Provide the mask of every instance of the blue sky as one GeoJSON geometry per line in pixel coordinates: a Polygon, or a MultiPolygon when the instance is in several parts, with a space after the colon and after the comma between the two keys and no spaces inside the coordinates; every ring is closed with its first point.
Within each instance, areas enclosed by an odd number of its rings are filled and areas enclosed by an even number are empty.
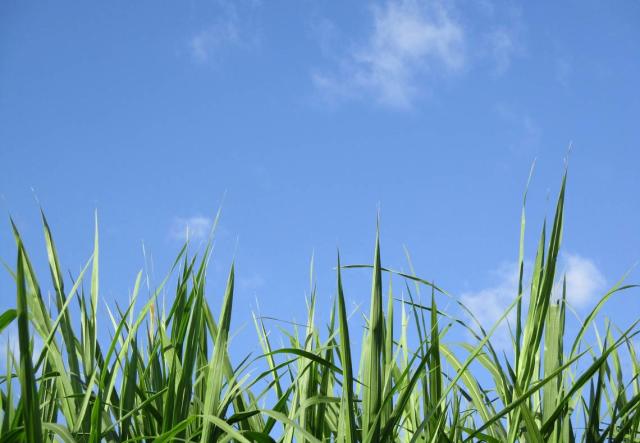
{"type": "MultiPolygon", "coordinates": [[[[197,241],[225,198],[211,274],[210,302],[216,307],[228,267],[235,257],[238,282],[234,326],[241,328],[259,299],[261,313],[287,319],[302,317],[309,285],[309,259],[314,252],[321,310],[325,312],[334,291],[335,250],[339,247],[345,263],[371,262],[377,213],[380,207],[384,265],[407,269],[402,245],[410,249],[417,273],[465,299],[487,320],[513,296],[512,268],[517,252],[521,198],[532,162],[537,159],[528,201],[528,251],[532,252],[543,218],[552,214],[569,144],[574,143],[570,159],[563,266],[570,273],[576,309],[583,311],[640,258],[640,124],[640,3],[632,1],[611,3],[591,1],[546,2],[484,1],[271,2],[242,1],[33,3],[5,0],[0,6],[0,207],[15,218],[46,277],[37,199],[47,212],[64,265],[76,274],[91,253],[94,209],[99,213],[101,241],[101,295],[106,301],[125,300],[138,270],[144,266],[142,243],[153,260],[154,280],[159,282],[181,242],[187,224],[197,241]]],[[[638,314],[638,291],[615,299],[606,313],[623,326],[638,314]]],[[[369,278],[363,271],[349,271],[347,297],[354,305],[368,300],[369,278]]],[[[0,257],[10,264],[16,259],[7,216],[0,230],[0,257]]],[[[8,274],[1,273],[2,308],[13,304],[13,288],[8,274]]]]}

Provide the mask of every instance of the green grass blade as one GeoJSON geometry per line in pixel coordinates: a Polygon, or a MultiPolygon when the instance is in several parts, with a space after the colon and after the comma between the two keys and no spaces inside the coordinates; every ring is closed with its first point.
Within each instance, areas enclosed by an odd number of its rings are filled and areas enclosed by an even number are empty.
{"type": "Polygon", "coordinates": [[[42,423],[39,408],[39,403],[36,385],[36,378],[33,367],[31,352],[29,333],[29,319],[24,266],[24,259],[23,244],[19,242],[18,247],[17,270],[16,274],[17,278],[17,307],[16,312],[18,328],[18,336],[20,356],[20,369],[19,374],[22,396],[21,398],[26,438],[30,442],[41,442],[43,437],[42,428],[42,423]]]}
{"type": "Polygon", "coordinates": [[[366,349],[367,358],[364,369],[363,422],[363,435],[371,435],[371,441],[378,442],[380,427],[380,422],[375,418],[380,409],[382,393],[382,358],[384,350],[384,322],[382,306],[382,287],[380,249],[379,233],[377,230],[374,258],[373,276],[369,322],[369,328],[367,336],[366,349]]]}
{"type": "Polygon", "coordinates": [[[340,353],[342,366],[343,382],[343,410],[341,416],[343,421],[344,431],[344,441],[347,443],[356,443],[356,431],[354,403],[353,380],[351,348],[351,342],[349,334],[348,319],[342,284],[340,258],[338,254],[337,279],[338,313],[340,337],[340,353]]]}
{"type": "Polygon", "coordinates": [[[2,332],[7,326],[13,322],[13,321],[17,316],[17,311],[14,309],[9,309],[0,315],[0,332],[2,332]]]}
{"type": "MultiPolygon", "coordinates": [[[[217,417],[220,411],[218,409],[222,392],[223,378],[223,372],[222,370],[227,350],[228,339],[230,327],[233,300],[234,280],[234,267],[232,264],[228,279],[224,297],[222,310],[220,316],[218,333],[215,342],[213,355],[210,361],[207,374],[207,395],[204,405],[204,415],[208,417],[217,417]]],[[[207,421],[204,425],[201,442],[205,443],[209,441],[209,437],[212,430],[210,421],[207,421]]]]}

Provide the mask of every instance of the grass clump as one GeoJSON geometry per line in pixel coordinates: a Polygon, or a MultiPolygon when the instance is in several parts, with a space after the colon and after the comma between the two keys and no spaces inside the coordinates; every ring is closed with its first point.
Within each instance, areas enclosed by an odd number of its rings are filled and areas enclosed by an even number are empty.
{"type": "Polygon", "coordinates": [[[586,340],[600,310],[613,294],[634,287],[619,282],[604,295],[571,337],[566,326],[566,283],[558,301],[552,294],[561,277],[556,273],[562,234],[565,183],[563,179],[549,236],[546,227],[542,230],[530,279],[524,275],[524,209],[522,219],[519,264],[519,290],[499,321],[489,331],[438,310],[437,299],[452,295],[417,275],[382,268],[379,239],[376,240],[373,264],[343,266],[337,258],[335,303],[324,334],[315,317],[316,294],[312,291],[305,330],[283,331],[289,345],[275,347],[261,318],[253,317],[263,355],[254,360],[232,361],[228,349],[234,290],[234,269],[232,265],[217,319],[205,294],[206,268],[212,250],[207,246],[199,258],[188,254],[186,244],[179,253],[169,275],[140,308],[135,308],[140,292],[142,274],[137,276],[129,305],[108,310],[113,339],[101,340],[98,327],[99,281],[99,246],[97,228],[93,255],[76,278],[65,280],[47,220],[42,216],[54,303],[48,306],[18,230],[13,224],[17,253],[16,267],[9,270],[16,285],[16,307],[0,314],[0,329],[18,327],[18,350],[7,349],[6,367],[0,377],[0,443],[21,441],[106,442],[344,442],[348,443],[413,442],[640,442],[640,364],[633,339],[639,331],[637,321],[621,332],[608,323],[592,344],[586,340]],[[342,281],[344,269],[365,266],[373,273],[370,310],[362,329],[349,324],[342,281]],[[492,333],[513,313],[512,350],[500,353],[492,344],[492,333]],[[405,284],[405,297],[398,299],[392,290],[382,290],[384,273],[397,275],[405,284]],[[447,339],[452,328],[463,328],[473,339],[454,347],[447,339]],[[158,297],[170,284],[175,284],[169,309],[158,310],[158,297]],[[432,294],[426,305],[413,297],[422,287],[432,294]],[[354,333],[363,335],[359,350],[352,345],[354,333]]]}

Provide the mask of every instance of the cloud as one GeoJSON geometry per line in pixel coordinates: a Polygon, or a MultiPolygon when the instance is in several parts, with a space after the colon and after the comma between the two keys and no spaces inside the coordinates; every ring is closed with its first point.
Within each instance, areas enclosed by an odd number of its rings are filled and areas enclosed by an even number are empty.
{"type": "Polygon", "coordinates": [[[186,218],[175,218],[170,229],[170,236],[177,240],[184,241],[188,239],[191,240],[204,240],[209,234],[212,227],[213,220],[209,218],[201,216],[194,216],[186,218]]]}
{"type": "Polygon", "coordinates": [[[540,148],[543,135],[541,128],[536,121],[527,112],[504,103],[500,103],[495,106],[495,111],[498,117],[504,121],[503,129],[508,141],[508,148],[511,152],[525,154],[528,156],[534,155],[540,148]]]}
{"type": "Polygon", "coordinates": [[[524,55],[526,51],[523,42],[526,27],[521,7],[507,0],[488,0],[478,4],[480,12],[474,17],[479,26],[475,31],[478,43],[474,51],[477,57],[486,64],[494,75],[501,76],[508,71],[516,57],[524,55]]]}
{"type": "Polygon", "coordinates": [[[495,73],[499,75],[505,73],[510,67],[512,57],[517,53],[517,47],[512,33],[504,29],[498,29],[489,33],[487,38],[490,52],[495,64],[495,73]]]}
{"type": "Polygon", "coordinates": [[[189,46],[193,59],[201,64],[211,60],[214,55],[222,48],[229,45],[235,45],[239,44],[239,34],[237,25],[234,19],[230,19],[213,24],[192,36],[189,42],[189,46]]]}
{"type": "Polygon", "coordinates": [[[322,55],[330,58],[334,56],[334,49],[340,42],[343,37],[334,22],[325,17],[317,17],[312,21],[310,22],[309,31],[314,40],[315,40],[322,55]]]}
{"type": "MultiPolygon", "coordinates": [[[[606,281],[603,274],[597,267],[594,262],[584,257],[577,254],[565,253],[562,258],[563,262],[563,273],[558,276],[560,280],[566,274],[567,295],[566,293],[568,303],[577,309],[589,306],[596,300],[605,286],[606,281]]],[[[561,298],[562,284],[559,280],[554,288],[554,297],[558,299],[561,298]]]]}
{"type": "Polygon", "coordinates": [[[339,63],[339,68],[337,74],[314,73],[313,80],[317,88],[333,96],[342,96],[363,95],[372,97],[381,104],[399,108],[408,108],[422,92],[420,86],[427,74],[432,78],[435,73],[456,71],[463,67],[465,62],[464,49],[464,31],[440,2],[427,5],[417,0],[390,0],[382,5],[375,5],[372,10],[373,29],[365,45],[349,52],[339,63]]]}
{"type": "Polygon", "coordinates": [[[257,15],[261,6],[261,2],[254,0],[239,0],[235,1],[227,0],[213,0],[199,12],[205,18],[204,25],[196,32],[191,35],[188,40],[188,49],[193,60],[198,63],[208,63],[215,62],[230,48],[239,49],[246,49],[258,45],[260,40],[259,31],[260,27],[257,21],[257,15]],[[206,20],[207,16],[215,17],[210,20],[206,20]]]}
{"type": "Polygon", "coordinates": [[[330,101],[349,99],[367,99],[392,108],[411,108],[419,98],[434,90],[443,78],[462,71],[499,76],[507,72],[517,57],[527,52],[522,39],[526,30],[522,9],[508,0],[478,0],[457,10],[452,0],[378,0],[371,9],[369,33],[363,41],[353,43],[344,36],[353,34],[353,29],[341,34],[332,21],[322,18],[312,30],[322,54],[333,66],[327,69],[312,71],[312,81],[324,98],[330,101]]]}
{"type": "MultiPolygon", "coordinates": [[[[519,270],[517,264],[513,263],[504,263],[492,272],[495,283],[491,286],[480,290],[463,293],[460,298],[462,302],[469,310],[487,332],[500,318],[518,294],[518,288],[519,270]]],[[[496,347],[502,349],[508,348],[511,342],[509,331],[509,324],[514,326],[516,310],[514,308],[496,330],[490,341],[496,347]]]]}
{"type": "MultiPolygon", "coordinates": [[[[519,272],[517,263],[504,263],[492,272],[495,283],[485,288],[475,291],[466,292],[461,295],[461,301],[477,319],[487,332],[497,322],[517,296],[519,272]]],[[[593,261],[578,254],[572,253],[565,253],[561,255],[556,274],[556,282],[552,291],[552,299],[557,300],[561,298],[562,284],[562,279],[566,274],[567,290],[567,301],[573,308],[580,309],[590,306],[597,298],[605,283],[605,278],[593,261]]],[[[509,348],[511,340],[508,326],[515,327],[515,307],[496,330],[492,338],[494,346],[501,349],[509,348]]],[[[524,276],[525,276],[524,286],[523,307],[528,306],[528,296],[530,285],[531,264],[525,262],[524,276]]]]}

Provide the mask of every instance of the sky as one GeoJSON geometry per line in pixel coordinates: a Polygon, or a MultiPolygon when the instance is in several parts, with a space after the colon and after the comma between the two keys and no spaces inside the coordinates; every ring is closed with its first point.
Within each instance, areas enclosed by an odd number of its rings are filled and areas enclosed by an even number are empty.
{"type": "MultiPolygon", "coordinates": [[[[64,266],[76,276],[92,252],[94,213],[98,214],[100,238],[101,298],[108,304],[126,301],[140,268],[149,273],[152,286],[161,281],[189,231],[194,248],[205,239],[218,208],[222,208],[209,277],[209,301],[217,310],[230,264],[236,264],[236,293],[233,325],[243,346],[255,346],[249,312],[288,320],[303,319],[313,255],[320,313],[326,315],[335,292],[336,249],[346,264],[371,263],[379,213],[383,266],[407,270],[404,247],[409,249],[417,275],[435,282],[467,303],[482,320],[490,323],[513,298],[522,200],[531,166],[535,162],[527,203],[526,258],[530,262],[544,217],[551,218],[565,165],[569,167],[561,269],[567,274],[570,302],[583,316],[598,298],[640,259],[640,84],[640,3],[633,1],[518,2],[513,0],[333,2],[329,1],[33,2],[6,0],[0,4],[0,258],[13,267],[16,255],[8,218],[13,216],[44,280],[48,277],[39,207],[45,209],[64,266]]],[[[604,313],[622,328],[638,316],[640,290],[615,297],[604,313]]],[[[367,270],[345,271],[347,303],[367,311],[370,286],[367,270]]],[[[8,273],[0,272],[0,309],[15,305],[15,290],[8,273]]],[[[640,282],[639,270],[632,270],[628,282],[640,282]]]]}

